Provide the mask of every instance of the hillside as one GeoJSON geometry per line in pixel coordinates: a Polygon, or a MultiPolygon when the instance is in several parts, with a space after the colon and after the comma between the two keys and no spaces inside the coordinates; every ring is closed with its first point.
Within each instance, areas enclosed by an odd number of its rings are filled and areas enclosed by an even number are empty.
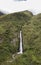
{"type": "Polygon", "coordinates": [[[0,16],[0,65],[41,65],[41,14],[35,15],[34,16],[31,12],[27,11],[25,11],[23,12],[13,13],[11,14],[0,16]],[[18,55],[17,56],[17,52],[19,51],[19,35],[20,29],[22,31],[23,41],[23,54],[21,55],[22,54],[18,55]],[[13,53],[15,56],[14,55],[15,59],[12,58],[13,53]],[[13,62],[8,62],[11,61],[13,62]]]}

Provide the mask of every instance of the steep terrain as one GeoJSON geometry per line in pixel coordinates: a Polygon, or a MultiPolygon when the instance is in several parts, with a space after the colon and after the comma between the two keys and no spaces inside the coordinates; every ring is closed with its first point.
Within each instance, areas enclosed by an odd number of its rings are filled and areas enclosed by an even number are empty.
{"type": "Polygon", "coordinates": [[[0,16],[0,65],[41,65],[41,14],[35,15],[34,16],[31,12],[27,11],[25,11],[23,12],[13,13],[11,14],[0,16]],[[23,41],[23,54],[21,55],[17,55],[17,53],[19,50],[19,35],[20,29],[22,31],[23,41]],[[16,55],[14,57],[16,58],[12,58],[13,53],[14,54],[16,55]],[[9,62],[10,61],[12,62],[9,62]]]}

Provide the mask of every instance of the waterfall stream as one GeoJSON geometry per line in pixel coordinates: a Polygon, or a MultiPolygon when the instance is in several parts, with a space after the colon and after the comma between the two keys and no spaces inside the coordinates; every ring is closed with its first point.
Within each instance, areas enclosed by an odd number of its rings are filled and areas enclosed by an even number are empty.
{"type": "MultiPolygon", "coordinates": [[[[19,52],[16,53],[18,54],[23,54],[23,47],[22,43],[23,45],[22,40],[22,31],[20,31],[20,41],[19,45],[20,43],[19,48],[19,52]]],[[[15,55],[13,53],[12,58],[15,59],[15,55]]],[[[11,62],[11,61],[10,60],[10,62],[11,62]]]]}
{"type": "Polygon", "coordinates": [[[23,53],[22,42],[22,31],[20,31],[20,45],[18,54],[22,54],[23,53]]]}

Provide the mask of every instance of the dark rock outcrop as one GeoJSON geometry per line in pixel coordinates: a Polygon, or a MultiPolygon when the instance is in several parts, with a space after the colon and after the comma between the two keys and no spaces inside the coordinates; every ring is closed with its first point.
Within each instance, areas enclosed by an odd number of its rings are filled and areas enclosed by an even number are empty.
{"type": "Polygon", "coordinates": [[[0,11],[0,16],[3,15],[4,15],[4,13],[0,11]]]}

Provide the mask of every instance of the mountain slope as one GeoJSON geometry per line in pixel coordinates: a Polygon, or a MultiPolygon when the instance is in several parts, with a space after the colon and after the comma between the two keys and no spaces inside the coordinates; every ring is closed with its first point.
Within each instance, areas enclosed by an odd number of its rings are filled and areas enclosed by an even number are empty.
{"type": "Polygon", "coordinates": [[[4,64],[9,65],[41,65],[41,14],[39,14],[34,16],[31,12],[27,11],[22,12],[14,13],[6,15],[0,17],[0,65],[4,65],[2,64],[6,65],[4,64]],[[17,53],[19,50],[19,34],[20,30],[22,30],[23,42],[23,54],[21,55],[17,55],[17,53]],[[15,54],[15,59],[12,58],[12,55],[15,54]],[[9,60],[13,60],[12,62],[8,62],[6,61],[11,61],[9,60]]]}

